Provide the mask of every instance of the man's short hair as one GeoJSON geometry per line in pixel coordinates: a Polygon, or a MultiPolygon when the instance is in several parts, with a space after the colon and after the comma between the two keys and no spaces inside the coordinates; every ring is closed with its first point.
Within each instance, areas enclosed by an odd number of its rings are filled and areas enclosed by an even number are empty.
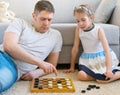
{"type": "Polygon", "coordinates": [[[54,8],[52,4],[52,3],[47,0],[39,0],[36,4],[34,9],[34,13],[38,14],[39,13],[44,10],[50,12],[50,13],[54,13],[54,8]]]}

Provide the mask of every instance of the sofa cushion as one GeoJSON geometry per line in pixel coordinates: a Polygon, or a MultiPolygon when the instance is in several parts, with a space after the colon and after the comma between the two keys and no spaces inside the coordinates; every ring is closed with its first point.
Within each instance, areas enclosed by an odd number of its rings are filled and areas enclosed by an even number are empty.
{"type": "Polygon", "coordinates": [[[104,30],[105,34],[109,44],[112,45],[119,45],[119,26],[108,24],[99,24],[104,30]]]}
{"type": "Polygon", "coordinates": [[[57,23],[55,24],[50,25],[53,26],[51,27],[60,31],[63,39],[63,45],[69,45],[67,46],[72,45],[73,45],[74,38],[74,34],[76,26],[76,24],[74,23],[70,24],[72,23],[58,23],[60,24],[57,23]]]}
{"type": "Polygon", "coordinates": [[[95,22],[98,23],[106,23],[109,19],[116,5],[117,1],[118,0],[102,0],[95,13],[95,22]]]}
{"type": "Polygon", "coordinates": [[[119,17],[120,19],[119,15],[120,17],[120,0],[118,0],[118,2],[116,6],[112,16],[110,22],[112,24],[120,26],[120,22],[119,17]]]}
{"type": "MultiPolygon", "coordinates": [[[[64,24],[64,23],[59,24],[61,23],[57,24],[52,24],[52,28],[54,28],[60,31],[63,38],[63,45],[73,45],[74,40],[74,36],[76,24],[74,23],[72,24],[68,23],[64,24]]],[[[112,45],[118,45],[119,43],[119,27],[115,25],[107,24],[97,24],[99,25],[103,28],[107,38],[109,44],[112,45]]]]}

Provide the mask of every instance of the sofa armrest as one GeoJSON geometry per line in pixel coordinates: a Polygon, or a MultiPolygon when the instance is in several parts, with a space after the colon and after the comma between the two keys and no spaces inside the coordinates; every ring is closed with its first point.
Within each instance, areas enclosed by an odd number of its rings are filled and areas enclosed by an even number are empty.
{"type": "Polygon", "coordinates": [[[110,22],[110,24],[112,24],[120,26],[120,22],[119,18],[120,14],[120,3],[117,3],[117,4],[113,12],[110,22]]]}
{"type": "Polygon", "coordinates": [[[9,24],[10,23],[0,23],[0,44],[2,44],[4,35],[4,33],[9,24]]]}

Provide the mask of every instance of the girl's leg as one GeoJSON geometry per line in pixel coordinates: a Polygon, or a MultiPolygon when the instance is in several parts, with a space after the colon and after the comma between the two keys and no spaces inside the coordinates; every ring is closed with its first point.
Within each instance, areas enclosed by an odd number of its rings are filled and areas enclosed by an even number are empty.
{"type": "Polygon", "coordinates": [[[117,71],[110,80],[95,80],[99,83],[109,83],[114,81],[120,79],[120,71],[117,71]]]}
{"type": "Polygon", "coordinates": [[[0,51],[0,93],[8,89],[14,84],[17,79],[17,69],[15,64],[11,59],[6,53],[0,51]]]}
{"type": "Polygon", "coordinates": [[[95,78],[92,77],[83,71],[82,70],[78,72],[78,79],[82,81],[95,81],[95,78]]]}

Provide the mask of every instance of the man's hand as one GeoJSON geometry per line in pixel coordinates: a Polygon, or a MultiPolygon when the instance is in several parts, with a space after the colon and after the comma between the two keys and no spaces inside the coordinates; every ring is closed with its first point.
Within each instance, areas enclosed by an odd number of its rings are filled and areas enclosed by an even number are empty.
{"type": "Polygon", "coordinates": [[[41,67],[44,71],[44,72],[48,74],[51,73],[55,73],[56,77],[58,74],[58,73],[54,65],[47,62],[43,62],[41,66],[41,67]]]}

